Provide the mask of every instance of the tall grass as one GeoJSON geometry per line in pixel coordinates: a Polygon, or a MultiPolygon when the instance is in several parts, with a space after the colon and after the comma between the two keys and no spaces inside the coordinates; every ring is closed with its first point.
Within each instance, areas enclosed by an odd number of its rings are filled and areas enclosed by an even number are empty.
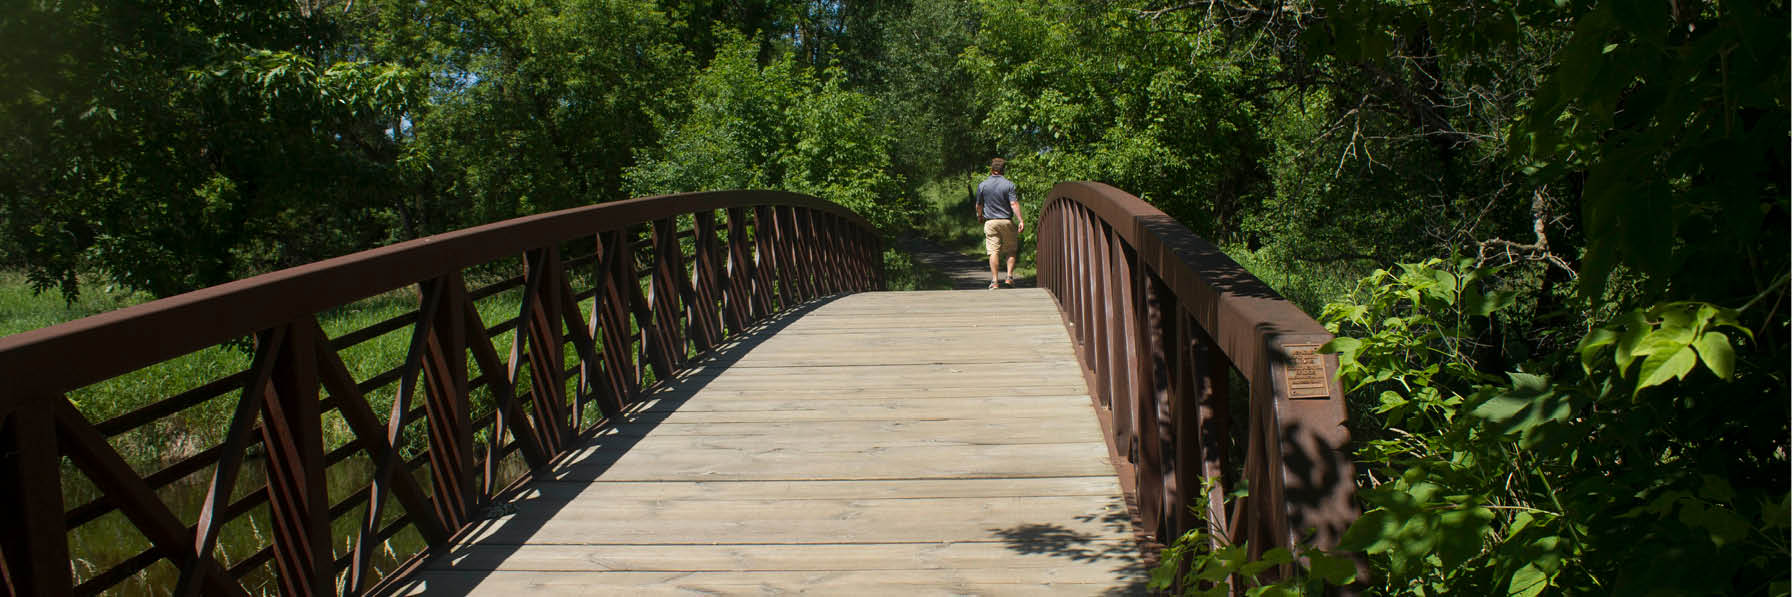
{"type": "Polygon", "coordinates": [[[41,294],[35,292],[22,272],[0,270],[0,336],[15,334],[129,306],[150,300],[150,296],[144,293],[129,292],[108,284],[104,279],[94,276],[82,276],[81,287],[83,291],[75,302],[69,303],[53,288],[41,294]]]}
{"type": "Polygon", "coordinates": [[[1314,262],[1306,260],[1276,244],[1270,244],[1253,251],[1242,246],[1228,246],[1220,248],[1252,274],[1307,313],[1317,318],[1326,304],[1347,297],[1360,279],[1375,269],[1373,262],[1357,261],[1314,262]]]}

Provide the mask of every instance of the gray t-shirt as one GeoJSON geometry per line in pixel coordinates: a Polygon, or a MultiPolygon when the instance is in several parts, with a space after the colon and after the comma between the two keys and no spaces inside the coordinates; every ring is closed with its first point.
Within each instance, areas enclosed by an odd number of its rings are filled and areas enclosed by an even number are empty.
{"type": "Polygon", "coordinates": [[[1012,219],[1014,215],[1010,203],[1018,203],[1018,196],[1015,184],[1000,174],[992,174],[978,185],[977,192],[978,199],[982,204],[982,214],[985,219],[1012,219]]]}

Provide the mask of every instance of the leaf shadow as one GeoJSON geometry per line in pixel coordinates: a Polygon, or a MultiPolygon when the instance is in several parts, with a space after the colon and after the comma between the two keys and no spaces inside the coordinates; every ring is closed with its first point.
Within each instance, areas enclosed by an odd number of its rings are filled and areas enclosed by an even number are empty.
{"type": "Polygon", "coordinates": [[[1147,564],[1132,538],[1132,520],[1128,511],[1122,504],[1114,503],[1099,512],[1075,516],[1085,529],[1091,522],[1111,532],[1099,535],[1053,522],[1027,522],[1009,528],[989,529],[1009,550],[1020,554],[1056,557],[1083,564],[1112,563],[1111,573],[1122,582],[1097,594],[1114,596],[1146,595],[1147,564]],[[1113,538],[1117,534],[1128,538],[1120,540],[1113,538]]]}

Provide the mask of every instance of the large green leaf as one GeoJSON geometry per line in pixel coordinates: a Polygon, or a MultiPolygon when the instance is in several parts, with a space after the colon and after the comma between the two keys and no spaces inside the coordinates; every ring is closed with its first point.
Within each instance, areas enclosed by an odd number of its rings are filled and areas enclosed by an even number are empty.
{"type": "Polygon", "coordinates": [[[1664,351],[1650,354],[1641,365],[1637,390],[1659,385],[1671,379],[1680,379],[1690,372],[1697,362],[1697,356],[1691,347],[1683,347],[1671,353],[1664,351]]]}
{"type": "Polygon", "coordinates": [[[1344,586],[1354,581],[1357,571],[1354,561],[1348,557],[1325,554],[1315,550],[1307,554],[1309,573],[1331,585],[1338,586],[1344,586]]]}
{"type": "Polygon", "coordinates": [[[1616,348],[1614,352],[1614,360],[1619,369],[1620,374],[1626,372],[1636,356],[1636,350],[1653,329],[1651,325],[1642,312],[1633,310],[1621,317],[1619,323],[1622,328],[1616,343],[1616,348]]]}
{"type": "Polygon", "coordinates": [[[1337,353],[1342,356],[1339,358],[1352,357],[1361,349],[1363,342],[1361,339],[1349,337],[1337,337],[1327,342],[1318,349],[1318,353],[1325,354],[1337,353]]]}
{"type": "Polygon", "coordinates": [[[1395,519],[1390,511],[1383,509],[1376,509],[1365,513],[1352,522],[1340,539],[1337,547],[1339,551],[1368,553],[1372,554],[1384,552],[1393,547],[1393,537],[1400,529],[1400,521],[1395,519]]]}
{"type": "Polygon", "coordinates": [[[1723,379],[1731,379],[1734,372],[1734,352],[1728,337],[1720,331],[1707,331],[1698,338],[1693,345],[1697,352],[1700,359],[1714,374],[1723,379]]]}
{"type": "Polygon", "coordinates": [[[1494,515],[1493,510],[1478,506],[1470,506],[1459,509],[1448,510],[1438,515],[1435,530],[1438,536],[1436,553],[1445,569],[1454,568],[1481,552],[1484,546],[1484,538],[1490,530],[1494,515]]]}
{"type": "Polygon", "coordinates": [[[1590,374],[1596,361],[1600,348],[1617,343],[1618,337],[1618,332],[1607,328],[1595,328],[1584,336],[1576,348],[1576,351],[1579,355],[1584,371],[1590,374]]]}
{"type": "Polygon", "coordinates": [[[1512,597],[1535,597],[1548,587],[1548,575],[1533,564],[1527,564],[1512,574],[1507,587],[1507,596],[1512,597]]]}
{"type": "Polygon", "coordinates": [[[1471,415],[1488,422],[1488,429],[1500,435],[1516,433],[1523,434],[1521,445],[1531,448],[1544,438],[1532,434],[1537,427],[1546,423],[1566,420],[1573,410],[1569,396],[1557,393],[1546,377],[1520,373],[1509,373],[1512,383],[1510,387],[1483,389],[1483,395],[1491,391],[1491,396],[1472,410],[1471,415]]]}
{"type": "Polygon", "coordinates": [[[1497,395],[1478,406],[1471,412],[1474,416],[1498,422],[1508,421],[1524,410],[1532,403],[1532,396],[1505,394],[1497,395]]]}

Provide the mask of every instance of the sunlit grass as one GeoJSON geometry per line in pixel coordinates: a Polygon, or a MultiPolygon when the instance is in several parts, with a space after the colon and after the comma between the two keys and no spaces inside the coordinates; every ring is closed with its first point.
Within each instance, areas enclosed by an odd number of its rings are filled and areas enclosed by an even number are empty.
{"type": "Polygon", "coordinates": [[[81,276],[82,290],[74,304],[66,302],[60,292],[53,288],[41,293],[36,293],[23,273],[15,271],[0,271],[0,336],[10,335],[114,310],[147,301],[151,298],[148,294],[126,291],[107,284],[106,280],[98,276],[81,276]]]}
{"type": "Polygon", "coordinates": [[[1271,245],[1262,247],[1255,251],[1239,246],[1222,247],[1222,251],[1277,292],[1307,313],[1317,318],[1325,304],[1347,296],[1358,280],[1375,268],[1372,264],[1344,262],[1317,263],[1298,259],[1279,246],[1271,245]]]}

